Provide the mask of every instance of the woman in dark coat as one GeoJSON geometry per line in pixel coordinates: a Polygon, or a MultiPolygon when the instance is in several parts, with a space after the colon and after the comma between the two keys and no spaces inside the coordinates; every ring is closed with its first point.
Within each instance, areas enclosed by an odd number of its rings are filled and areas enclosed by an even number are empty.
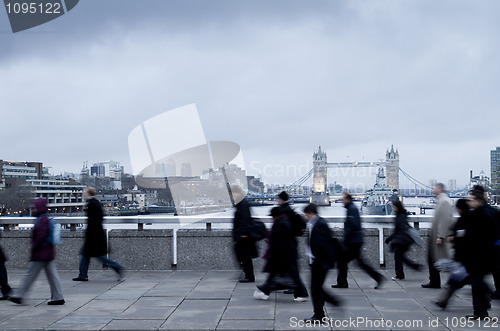
{"type": "Polygon", "coordinates": [[[395,271],[396,275],[391,280],[403,280],[405,277],[403,266],[403,262],[413,269],[416,270],[420,270],[422,266],[412,261],[405,256],[405,254],[409,249],[410,246],[413,242],[411,238],[408,234],[409,226],[407,219],[407,211],[399,200],[395,200],[392,206],[395,213],[395,225],[393,233],[386,239],[386,243],[391,245],[391,250],[394,254],[395,264],[395,271]]]}
{"type": "Polygon", "coordinates": [[[94,188],[89,187],[84,190],[84,196],[87,201],[87,207],[86,212],[88,221],[85,237],[84,245],[81,252],[79,269],[79,273],[78,277],[72,279],[75,281],[88,281],[88,270],[91,257],[96,257],[104,264],[109,266],[115,270],[119,277],[119,281],[122,278],[125,268],[116,262],[107,258],[107,240],[105,232],[102,225],[104,216],[101,204],[95,197],[96,192],[94,188]]]}
{"type": "Polygon", "coordinates": [[[238,281],[245,283],[251,282],[255,282],[254,270],[253,265],[252,258],[256,258],[258,255],[256,244],[249,237],[250,228],[253,221],[251,216],[249,203],[244,197],[244,193],[240,186],[233,185],[231,189],[236,208],[233,221],[233,239],[236,258],[244,272],[245,276],[238,281]]]}

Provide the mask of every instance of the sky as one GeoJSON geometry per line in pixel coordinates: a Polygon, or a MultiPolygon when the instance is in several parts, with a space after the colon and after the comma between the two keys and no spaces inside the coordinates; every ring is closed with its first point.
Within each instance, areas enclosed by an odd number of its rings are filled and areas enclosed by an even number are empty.
{"type": "MultiPolygon", "coordinates": [[[[0,159],[18,161],[41,161],[55,172],[80,172],[83,162],[118,161],[131,173],[127,137],[134,127],[163,112],[192,103],[196,104],[207,140],[225,140],[235,142],[241,146],[248,173],[262,177],[267,184],[293,182],[312,168],[312,154],[320,145],[327,153],[329,162],[362,161],[380,161],[392,144],[399,151],[401,168],[422,182],[456,180],[459,186],[467,184],[470,170],[490,174],[490,151],[500,145],[499,106],[500,2],[496,1],[426,0],[316,1],[246,0],[233,1],[189,0],[85,0],[61,17],[35,28],[12,34],[5,9],[0,12],[0,159]]],[[[374,170],[361,176],[331,171],[328,180],[343,183],[353,178],[358,181],[375,181],[374,170]]]]}

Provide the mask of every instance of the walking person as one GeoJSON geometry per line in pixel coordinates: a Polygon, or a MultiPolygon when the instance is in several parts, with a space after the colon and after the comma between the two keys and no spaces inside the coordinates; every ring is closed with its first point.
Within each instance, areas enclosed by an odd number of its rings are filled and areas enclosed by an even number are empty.
{"type": "Polygon", "coordinates": [[[294,211],[290,206],[288,200],[289,200],[289,196],[286,191],[283,191],[277,195],[277,202],[282,211],[287,217],[287,221],[289,221],[291,225],[293,234],[293,246],[291,249],[290,253],[293,257],[291,267],[290,275],[294,281],[297,287],[293,290],[285,291],[285,293],[293,293],[294,295],[295,301],[303,301],[307,300],[308,294],[307,290],[300,276],[298,262],[298,243],[296,237],[299,237],[303,235],[306,228],[306,223],[303,218],[294,211]]]}
{"type": "Polygon", "coordinates": [[[385,279],[381,274],[373,269],[370,265],[366,264],[361,255],[361,250],[364,243],[364,237],[358,208],[354,205],[352,195],[348,193],[344,193],[342,200],[342,202],[347,210],[344,226],[343,251],[338,258],[338,271],[337,284],[332,286],[332,288],[348,288],[347,274],[348,272],[348,263],[353,260],[357,260],[360,266],[370,277],[376,281],[375,289],[380,289],[385,279]]]}
{"type": "Polygon", "coordinates": [[[494,245],[498,238],[495,216],[495,212],[492,207],[486,203],[484,187],[477,185],[470,191],[468,203],[472,210],[470,214],[470,219],[467,223],[465,233],[465,241],[467,245],[467,254],[465,258],[465,265],[467,272],[470,276],[472,289],[472,294],[473,314],[465,317],[475,319],[487,318],[488,314],[487,310],[490,305],[489,291],[488,287],[484,281],[484,277],[489,274],[498,267],[494,245]]]}
{"type": "MultiPolygon", "coordinates": [[[[267,253],[267,262],[264,270],[269,272],[268,278],[264,284],[257,286],[258,290],[255,291],[254,295],[255,299],[268,300],[271,291],[278,290],[282,290],[286,288],[295,288],[297,285],[291,276],[293,265],[297,259],[294,255],[294,238],[291,225],[287,217],[279,207],[275,207],[270,211],[273,218],[273,224],[269,238],[269,249],[267,253]],[[287,284],[281,283],[277,281],[278,277],[287,281],[287,284]]],[[[293,301],[304,301],[296,299],[293,301]]]]}
{"type": "Polygon", "coordinates": [[[87,187],[84,191],[84,197],[87,202],[86,214],[87,216],[87,227],[85,233],[85,239],[83,247],[80,254],[79,275],[72,281],[88,281],[88,271],[91,257],[94,257],[98,259],[104,264],[112,268],[118,275],[119,282],[123,276],[125,268],[123,266],[116,262],[107,258],[108,251],[106,234],[102,225],[104,217],[104,214],[101,203],[95,198],[96,190],[91,187],[87,187]]]}
{"type": "Polygon", "coordinates": [[[7,300],[12,290],[8,283],[8,276],[6,268],[5,263],[7,259],[3,252],[1,245],[0,248],[0,284],[2,296],[1,295],[0,300],[7,300]]]}
{"type": "Polygon", "coordinates": [[[449,236],[453,218],[453,207],[449,198],[446,194],[444,184],[438,183],[433,187],[433,192],[436,198],[436,206],[434,210],[434,213],[431,232],[428,241],[428,256],[429,282],[421,285],[424,288],[441,288],[441,283],[440,272],[434,267],[434,263],[441,259],[449,259],[449,244],[446,239],[449,236]]]}
{"type": "Polygon", "coordinates": [[[17,304],[21,304],[25,295],[37,278],[41,270],[44,269],[50,286],[51,298],[47,305],[62,305],[65,303],[55,261],[55,247],[48,242],[48,238],[50,233],[50,221],[48,215],[47,199],[43,198],[39,198],[34,201],[34,216],[37,216],[32,230],[31,243],[31,257],[27,272],[21,282],[21,287],[15,290],[9,300],[17,304]]]}
{"type": "Polygon", "coordinates": [[[237,185],[231,186],[231,191],[235,205],[235,212],[233,222],[233,238],[234,248],[237,260],[244,273],[244,277],[238,280],[242,283],[251,283],[255,282],[253,263],[252,258],[258,257],[258,254],[256,244],[249,236],[251,226],[253,222],[250,210],[250,205],[245,197],[245,193],[241,187],[237,185]]]}
{"type": "Polygon", "coordinates": [[[435,302],[437,306],[445,310],[449,301],[452,296],[457,290],[470,283],[470,278],[464,266],[468,252],[467,244],[465,240],[466,228],[470,218],[469,207],[466,199],[459,199],[456,203],[456,209],[460,216],[453,228],[453,232],[449,239],[452,243],[454,248],[454,260],[462,265],[452,272],[448,279],[446,288],[440,296],[435,302]]]}
{"type": "Polygon", "coordinates": [[[334,267],[336,254],[334,248],[331,230],[326,222],[323,218],[319,217],[316,205],[311,203],[305,207],[304,212],[310,230],[309,243],[309,255],[312,260],[311,267],[311,294],[312,298],[314,315],[309,319],[304,320],[311,322],[320,321],[325,317],[324,308],[324,303],[327,302],[335,306],[341,306],[340,299],[324,290],[323,285],[329,269],[334,267]]]}
{"type": "Polygon", "coordinates": [[[395,275],[391,280],[404,280],[405,278],[403,263],[404,263],[413,269],[419,271],[422,267],[421,265],[409,259],[405,255],[413,241],[408,234],[410,226],[407,219],[408,212],[407,211],[402,204],[400,200],[393,200],[392,207],[395,214],[395,220],[394,218],[395,225],[393,233],[385,240],[386,244],[390,244],[390,249],[393,254],[394,252],[395,268],[395,275]]]}

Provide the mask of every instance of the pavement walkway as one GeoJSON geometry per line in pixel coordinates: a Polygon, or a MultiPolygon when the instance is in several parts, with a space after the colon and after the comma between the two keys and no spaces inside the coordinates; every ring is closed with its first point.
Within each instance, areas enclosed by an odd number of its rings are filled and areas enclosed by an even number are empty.
{"type": "MultiPolygon", "coordinates": [[[[206,272],[184,271],[128,271],[123,281],[118,282],[114,271],[91,271],[89,282],[72,282],[77,272],[59,271],[66,302],[65,306],[48,306],[49,290],[45,275],[41,275],[20,306],[7,301],[0,303],[0,330],[308,330],[312,329],[333,330],[489,330],[500,329],[500,324],[493,320],[489,322],[467,321],[463,316],[472,313],[470,287],[464,288],[455,295],[445,312],[432,303],[441,290],[424,289],[419,285],[426,281],[426,273],[407,271],[406,281],[390,281],[391,272],[382,271],[389,279],[380,290],[373,289],[374,283],[364,272],[353,270],[349,275],[350,288],[329,290],[341,297],[346,304],[341,308],[326,306],[329,321],[315,328],[303,323],[303,319],[312,316],[312,304],[310,300],[303,302],[293,302],[293,294],[273,293],[267,302],[253,299],[255,284],[242,284],[237,282],[241,272],[233,271],[210,271],[206,272]]],[[[18,286],[24,271],[9,271],[10,284],[14,287],[18,286]]],[[[490,316],[499,316],[500,301],[493,301],[490,316]]],[[[334,284],[336,276],[336,271],[331,271],[325,284],[334,284]]],[[[267,275],[257,274],[257,284],[262,283],[267,275]]],[[[303,280],[309,284],[309,272],[303,272],[303,280]]]]}

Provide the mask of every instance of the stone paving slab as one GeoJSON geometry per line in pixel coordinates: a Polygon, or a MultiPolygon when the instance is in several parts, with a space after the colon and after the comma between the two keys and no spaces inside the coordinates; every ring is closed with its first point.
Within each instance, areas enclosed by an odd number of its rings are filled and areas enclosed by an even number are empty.
{"type": "MultiPolygon", "coordinates": [[[[426,273],[407,271],[405,281],[387,281],[381,289],[374,289],[375,282],[360,270],[349,270],[349,289],[333,289],[329,286],[336,283],[336,271],[329,272],[325,285],[326,290],[336,295],[345,303],[342,308],[325,305],[327,320],[321,325],[307,325],[302,320],[312,316],[312,304],[310,300],[303,302],[293,302],[293,295],[281,293],[271,293],[269,300],[265,301],[253,299],[256,284],[243,284],[236,282],[241,275],[240,271],[210,271],[206,272],[172,271],[128,271],[123,281],[118,282],[113,271],[91,271],[88,282],[73,282],[76,271],[60,271],[61,282],[66,302],[64,306],[46,306],[51,294],[45,277],[41,276],[27,295],[22,305],[16,305],[8,301],[0,302],[0,330],[430,330],[434,331],[447,330],[500,330],[500,324],[492,322],[487,325],[467,322],[463,317],[472,312],[472,299],[470,287],[465,287],[453,296],[446,312],[432,304],[442,290],[420,288],[427,279],[426,273]]],[[[17,288],[24,273],[22,270],[9,270],[10,285],[17,288]]],[[[500,301],[492,301],[491,316],[500,317],[500,301]]],[[[301,275],[307,287],[309,287],[310,273],[304,271],[301,275]]],[[[257,284],[265,282],[267,274],[257,273],[257,284]]],[[[390,272],[382,271],[387,278],[391,276],[390,272]]]]}

